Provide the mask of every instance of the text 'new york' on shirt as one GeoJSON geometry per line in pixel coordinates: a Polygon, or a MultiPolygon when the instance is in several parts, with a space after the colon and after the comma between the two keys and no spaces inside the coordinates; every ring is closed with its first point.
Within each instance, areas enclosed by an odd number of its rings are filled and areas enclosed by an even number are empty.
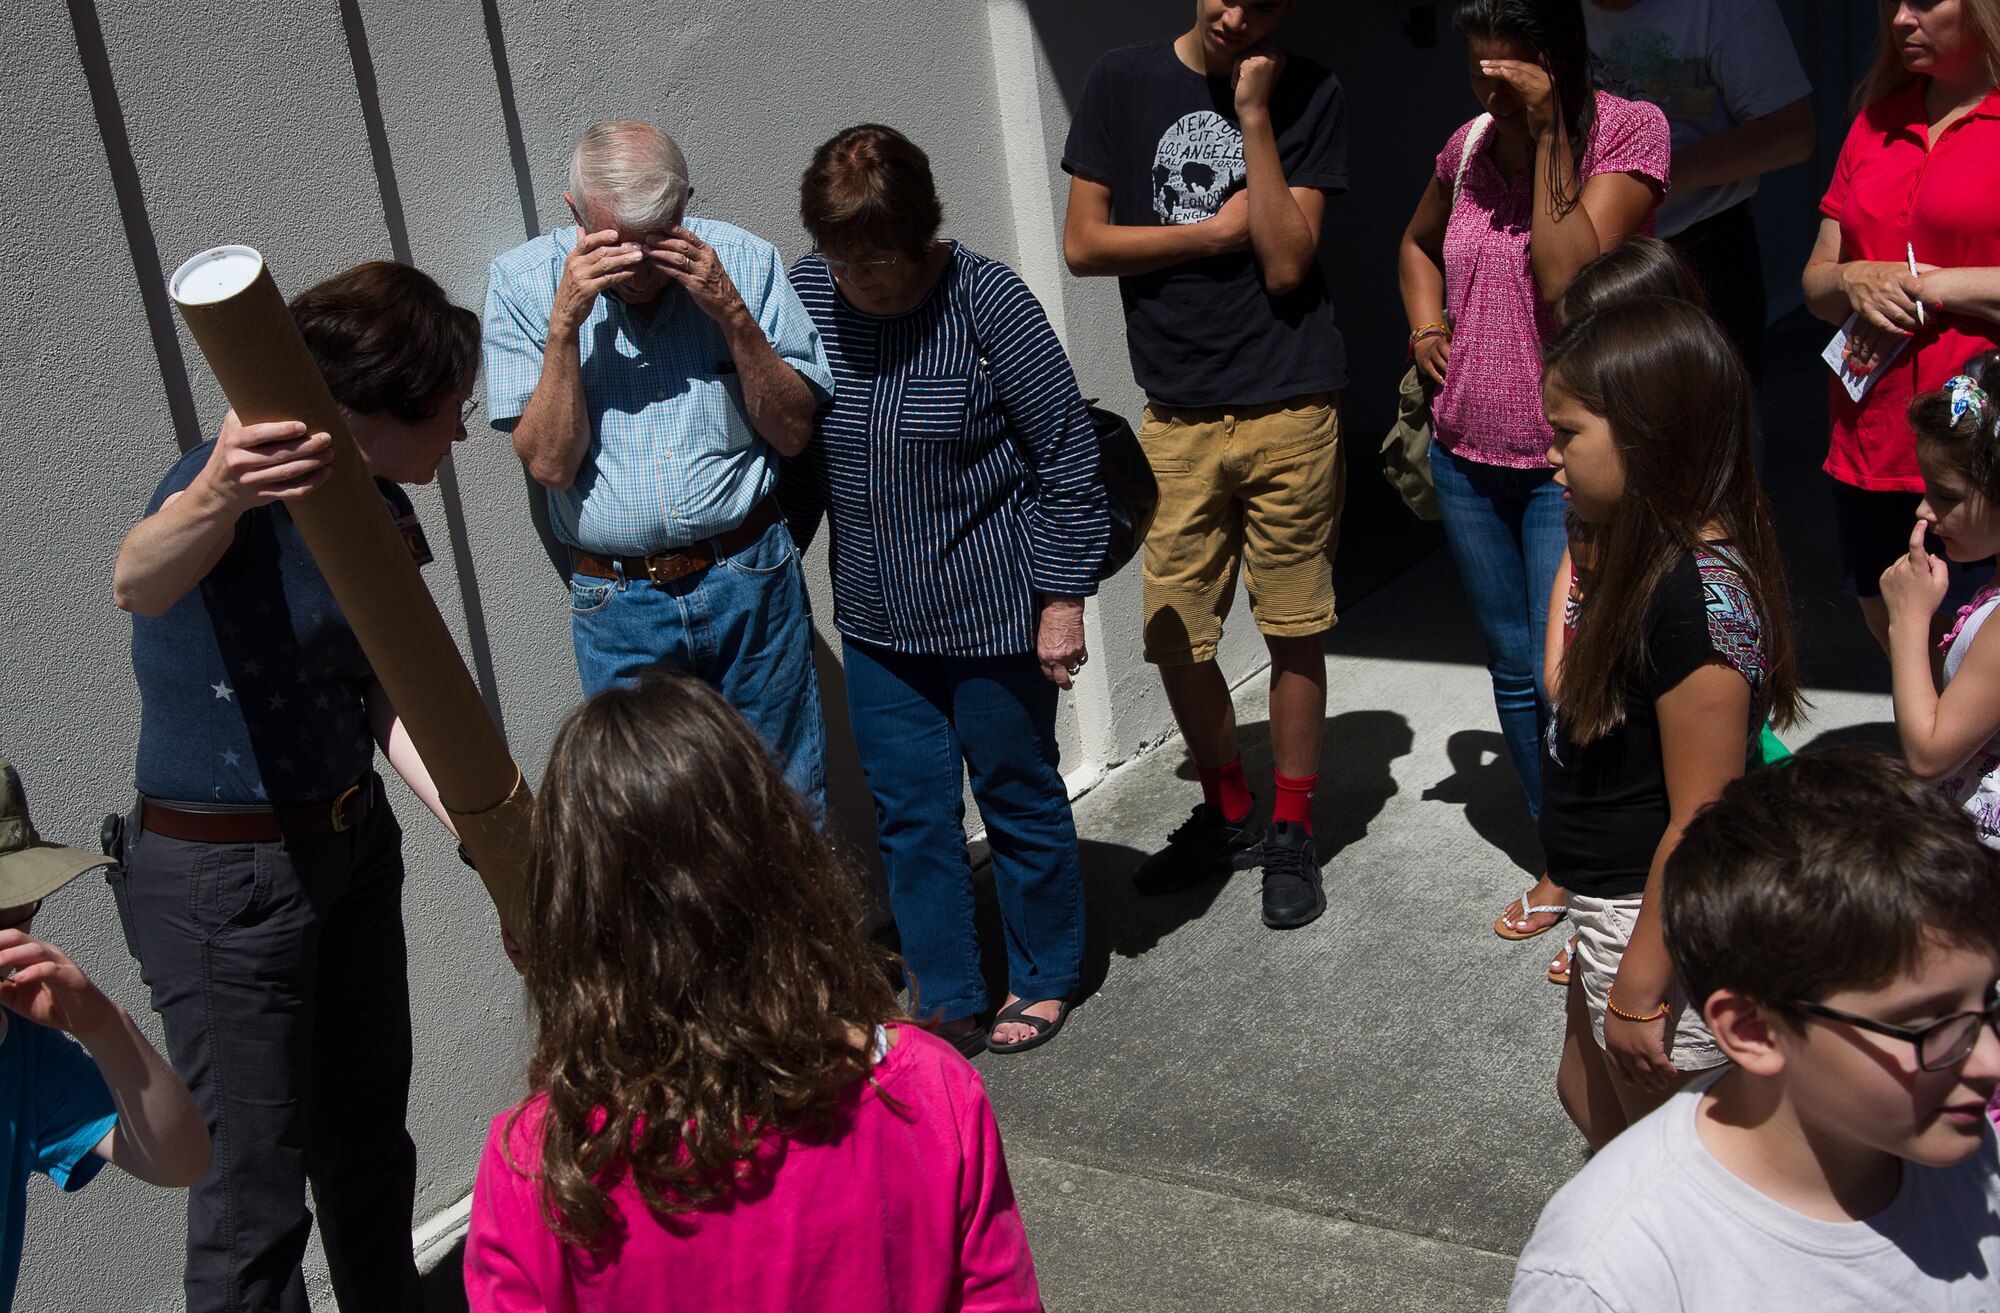
{"type": "MultiPolygon", "coordinates": [[[[1260,404],[1345,387],[1346,359],[1323,269],[1316,267],[1301,287],[1281,297],[1268,294],[1253,254],[1247,250],[1119,279],[1134,376],[1152,402],[1177,407],[1260,404]]],[[[1093,67],[1074,116],[1061,163],[1066,171],[1111,188],[1111,223],[1122,226],[1189,224],[1210,218],[1246,184],[1243,143],[1229,80],[1209,78],[1183,64],[1169,42],[1110,50],[1093,67]]],[[[1340,193],[1347,187],[1346,132],[1343,91],[1333,74],[1318,64],[1290,54],[1273,94],[1271,112],[1280,159],[1289,186],[1340,193]]]]}

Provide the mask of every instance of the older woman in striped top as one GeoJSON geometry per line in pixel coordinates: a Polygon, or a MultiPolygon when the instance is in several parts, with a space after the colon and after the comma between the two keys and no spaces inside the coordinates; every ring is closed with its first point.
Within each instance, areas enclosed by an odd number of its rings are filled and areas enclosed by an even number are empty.
{"type": "Polygon", "coordinates": [[[1045,1042],[1059,1030],[1080,977],[1084,906],[1077,842],[1055,740],[1057,698],[1086,660],[1082,617],[1109,534],[1095,436],[1066,355],[1033,294],[1010,268],[938,236],[943,214],[926,154],[893,128],[862,124],[821,145],[801,182],[801,214],[816,250],[793,265],[791,279],[823,337],[837,384],[808,453],[825,471],[835,605],[855,741],[877,810],[880,847],[920,1015],[933,1017],[961,1052],[1018,1052],[1045,1042]],[[963,819],[961,763],[986,824],[1008,956],[1009,995],[988,1029],[963,819]]]}

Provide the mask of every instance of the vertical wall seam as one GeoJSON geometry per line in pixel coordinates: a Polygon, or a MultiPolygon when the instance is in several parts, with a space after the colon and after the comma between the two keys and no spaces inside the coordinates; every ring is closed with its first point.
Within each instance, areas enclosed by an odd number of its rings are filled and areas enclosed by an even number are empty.
{"type": "MultiPolygon", "coordinates": [[[[340,0],[339,7],[386,227],[394,257],[401,263],[414,265],[405,209],[400,195],[367,34],[357,0],[340,0]]],[[[484,703],[503,737],[507,734],[465,515],[463,499],[451,454],[447,452],[436,473],[452,552],[454,573],[464,610],[475,675],[484,703]]]]}
{"type": "MultiPolygon", "coordinates": [[[[531,239],[540,233],[539,212],[508,59],[505,36],[497,0],[482,0],[482,13],[520,206],[524,236],[531,239]]],[[[566,583],[570,574],[568,548],[555,536],[545,491],[528,473],[524,464],[522,469],[531,523],[554,572],[566,583]]]]}
{"type": "Polygon", "coordinates": [[[517,190],[522,212],[522,224],[525,237],[532,238],[540,232],[539,212],[512,80],[504,33],[497,0],[482,0],[482,13],[517,190]]]}
{"type": "Polygon", "coordinates": [[[163,265],[151,223],[116,88],[101,25],[93,0],[69,0],[68,9],[80,62],[104,152],[178,446],[183,453],[204,441],[203,428],[195,405],[174,316],[166,291],[163,265]]]}
{"type": "MultiPolygon", "coordinates": [[[[995,82],[999,137],[1002,142],[1020,274],[1038,298],[1060,340],[1068,341],[1063,268],[1057,236],[1061,224],[1049,175],[1041,94],[1044,71],[1038,35],[1023,0],[987,0],[986,6],[995,82]]],[[[1072,790],[1089,787],[1116,753],[1116,732],[1107,661],[1089,663],[1076,681],[1076,710],[1083,760],[1072,769],[1072,790]]],[[[1101,605],[1086,606],[1084,621],[1087,651],[1107,653],[1101,605]]]]}
{"type": "Polygon", "coordinates": [[[380,196],[382,211],[394,258],[403,264],[414,264],[405,213],[380,104],[379,88],[358,0],[339,0],[339,8],[369,149],[380,196]]]}

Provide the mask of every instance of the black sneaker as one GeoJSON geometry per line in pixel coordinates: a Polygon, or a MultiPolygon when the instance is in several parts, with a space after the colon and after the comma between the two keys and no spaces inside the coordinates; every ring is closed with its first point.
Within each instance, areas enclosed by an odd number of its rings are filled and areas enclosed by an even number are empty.
{"type": "Polygon", "coordinates": [[[1188,888],[1207,879],[1257,866],[1263,835],[1254,818],[1254,799],[1252,812],[1239,823],[1229,823],[1218,809],[1203,802],[1194,807],[1188,820],[1171,833],[1166,847],[1144,860],[1133,874],[1133,883],[1138,892],[1149,895],[1170,893],[1188,888]]]}
{"type": "Polygon", "coordinates": [[[1274,822],[1265,833],[1262,845],[1263,888],[1262,893],[1262,917],[1270,928],[1293,928],[1309,924],[1323,913],[1326,905],[1321,874],[1310,833],[1291,822],[1274,822]]]}

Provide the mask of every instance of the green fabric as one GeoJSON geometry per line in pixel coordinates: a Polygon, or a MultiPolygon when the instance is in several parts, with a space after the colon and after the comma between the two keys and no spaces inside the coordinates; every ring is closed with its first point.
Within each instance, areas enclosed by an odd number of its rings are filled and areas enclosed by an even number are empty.
{"type": "Polygon", "coordinates": [[[1761,729],[1757,744],[1756,754],[1750,764],[1752,769],[1779,764],[1789,759],[1792,755],[1790,751],[1777,736],[1767,722],[1761,729]]]}

